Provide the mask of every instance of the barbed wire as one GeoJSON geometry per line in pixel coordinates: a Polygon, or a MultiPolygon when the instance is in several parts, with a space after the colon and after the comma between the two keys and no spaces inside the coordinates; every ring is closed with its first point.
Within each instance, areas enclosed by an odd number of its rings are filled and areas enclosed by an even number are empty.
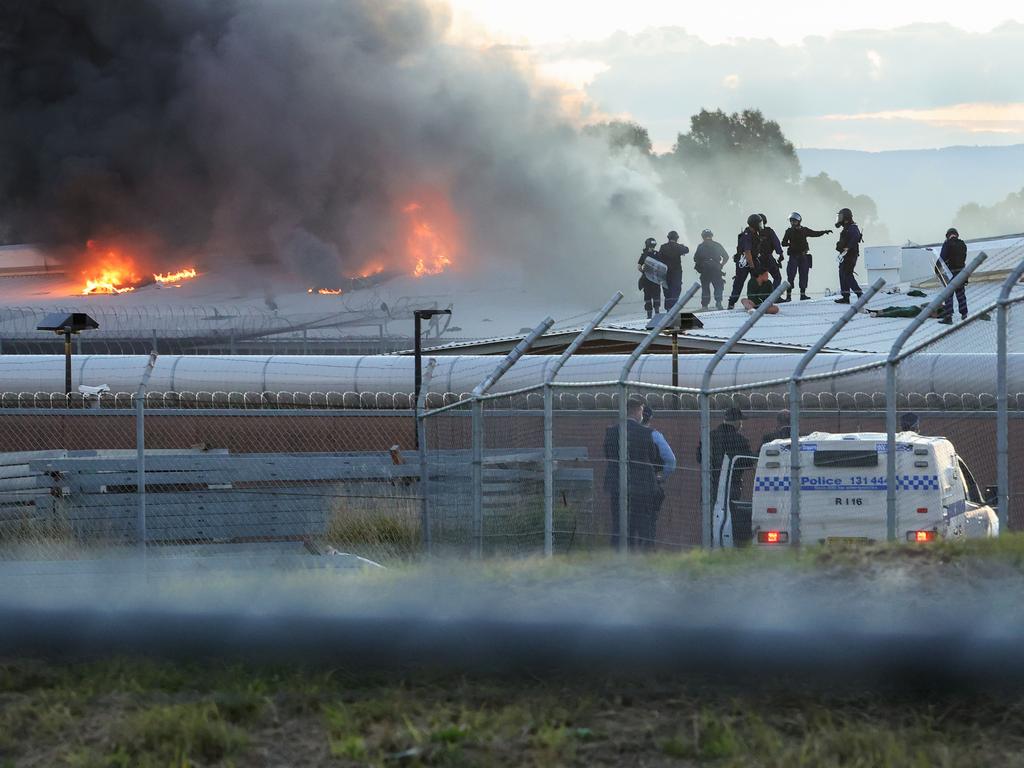
{"type": "MultiPolygon", "coordinates": [[[[219,408],[250,410],[281,409],[413,410],[412,394],[397,392],[292,392],[182,391],[178,392],[150,392],[145,395],[146,409],[219,408]]],[[[25,408],[128,410],[135,408],[137,395],[133,393],[72,394],[44,392],[1,392],[0,409],[25,408]]],[[[991,393],[902,392],[897,395],[897,407],[933,411],[995,411],[997,398],[991,393]]],[[[800,399],[803,409],[873,411],[884,410],[887,404],[883,392],[835,392],[802,392],[800,399]]],[[[718,410],[734,407],[755,411],[778,411],[790,406],[787,392],[715,393],[711,397],[713,407],[718,410]]],[[[555,391],[553,406],[560,410],[617,410],[618,393],[555,391]]],[[[688,392],[650,391],[643,395],[650,407],[666,410],[697,411],[697,395],[688,392]]],[[[530,393],[499,397],[501,408],[543,410],[543,393],[530,393]]],[[[427,412],[471,400],[471,393],[434,393],[426,395],[427,412]]],[[[1024,412],[1024,391],[1008,395],[1009,408],[1024,412]]]]}

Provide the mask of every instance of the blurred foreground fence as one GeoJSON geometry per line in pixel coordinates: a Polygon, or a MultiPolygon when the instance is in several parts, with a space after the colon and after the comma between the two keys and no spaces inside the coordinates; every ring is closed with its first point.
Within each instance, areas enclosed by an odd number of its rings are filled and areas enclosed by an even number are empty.
{"type": "MultiPolygon", "coordinates": [[[[120,552],[178,552],[237,544],[286,546],[314,553],[351,552],[384,562],[415,557],[552,554],[605,549],[678,549],[711,545],[711,509],[719,471],[707,446],[730,408],[743,415],[737,439],[754,455],[766,440],[825,432],[873,432],[890,447],[898,442],[902,424],[916,420],[918,433],[947,436],[976,473],[978,486],[997,486],[1003,530],[1024,527],[1024,494],[1009,467],[1024,451],[1024,385],[1006,376],[1006,335],[1018,333],[1024,296],[1010,294],[1024,272],[1024,264],[1008,277],[1000,299],[961,322],[915,338],[914,321],[886,359],[856,368],[806,376],[794,355],[794,376],[741,386],[717,384],[712,367],[699,390],[633,381],[628,358],[617,380],[560,383],[559,369],[622,297],[614,296],[564,353],[547,367],[545,381],[516,391],[490,391],[551,321],[542,323],[469,394],[424,394],[417,405],[406,395],[387,393],[148,393],[144,396],[0,393],[0,559],[71,559],[120,552]],[[921,355],[971,352],[999,365],[990,392],[918,392],[903,372],[921,355]],[[629,401],[651,407],[651,424],[674,454],[651,453],[629,401]]],[[[638,357],[658,333],[669,333],[690,289],[635,351],[638,357]]],[[[722,358],[762,316],[755,312],[722,351],[722,358]]],[[[900,489],[886,466],[887,507],[891,511],[900,489]]],[[[799,479],[801,456],[792,452],[781,474],[799,479]]],[[[822,336],[820,347],[857,312],[855,306],[822,336]]],[[[750,501],[756,477],[737,487],[738,501],[750,501]]],[[[790,511],[799,537],[799,493],[793,493],[790,511]]],[[[889,513],[889,538],[901,538],[889,513]]],[[[807,363],[820,351],[813,347],[803,358],[807,363]]]]}

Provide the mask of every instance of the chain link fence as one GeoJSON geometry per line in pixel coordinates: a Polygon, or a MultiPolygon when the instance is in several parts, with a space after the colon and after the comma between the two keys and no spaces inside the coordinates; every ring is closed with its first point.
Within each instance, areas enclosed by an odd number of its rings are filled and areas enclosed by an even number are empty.
{"type": "MultiPolygon", "coordinates": [[[[1000,464],[1009,467],[1024,435],[1019,429],[1018,405],[1024,410],[1024,398],[1015,367],[1008,378],[1006,429],[1000,429],[996,368],[1011,358],[997,340],[1001,329],[1014,339],[1017,307],[1024,297],[1008,298],[1021,276],[1021,268],[1008,277],[1001,301],[973,309],[967,318],[947,328],[940,324],[942,300],[957,287],[939,288],[889,352],[857,367],[806,375],[803,363],[794,377],[766,379],[752,384],[725,384],[728,374],[715,379],[712,362],[706,390],[656,385],[628,379],[628,368],[620,381],[556,383],[512,397],[469,398],[459,407],[470,416],[468,428],[459,432],[459,445],[485,467],[508,451],[523,455],[544,445],[547,432],[551,448],[545,455],[554,475],[568,464],[580,470],[577,481],[592,484],[575,506],[548,502],[543,552],[619,547],[624,523],[628,549],[643,550],[723,545],[722,509],[739,512],[729,546],[757,539],[750,521],[754,505],[773,492],[771,512],[798,542],[803,521],[791,500],[814,490],[810,459],[790,452],[790,435],[859,435],[875,444],[877,465],[857,477],[870,501],[855,512],[874,540],[904,540],[895,509],[901,493],[920,489],[912,469],[890,466],[889,454],[908,448],[901,432],[948,438],[964,465],[960,470],[969,500],[998,509],[1004,531],[1024,525],[1024,501],[1011,480],[1000,482],[1000,464]],[[667,471],[664,455],[646,454],[632,443],[633,402],[642,403],[653,416],[648,426],[658,432],[673,454],[674,469],[667,471]],[[970,367],[971,387],[964,385],[965,372],[947,364],[953,352],[970,367]],[[536,405],[550,398],[550,413],[536,414],[536,405]],[[701,465],[705,435],[710,445],[707,467],[701,465]],[[619,452],[620,435],[626,435],[627,450],[619,452]],[[479,422],[474,440],[473,408],[479,422]]],[[[541,488],[543,465],[502,487],[497,504],[469,505],[489,546],[477,545],[476,552],[517,554],[541,551],[535,510],[538,494],[560,495],[553,477],[541,488]]],[[[864,309],[870,293],[859,306],[852,307],[805,357],[808,365],[839,329],[864,309]]],[[[821,520],[807,528],[806,543],[817,543],[827,538],[821,520]]],[[[721,349],[723,357],[744,335],[744,330],[721,349]]],[[[428,503],[442,503],[430,492],[428,503]]]]}
{"type": "Polygon", "coordinates": [[[280,546],[313,553],[349,552],[387,563],[422,556],[486,557],[742,545],[756,538],[755,507],[772,491],[779,529],[811,545],[824,537],[800,508],[811,459],[789,449],[791,434],[869,434],[883,460],[865,474],[872,538],[901,540],[892,510],[907,479],[893,476],[889,446],[902,449],[902,432],[947,437],[970,469],[974,497],[998,507],[1005,530],[1024,526],[1024,494],[1010,469],[1024,441],[1022,375],[1000,334],[1016,339],[1023,297],[1008,296],[1024,267],[1009,277],[1002,298],[950,327],[939,326],[926,307],[889,354],[841,371],[809,366],[835,329],[854,318],[855,306],[793,367],[794,377],[778,379],[778,366],[745,372],[752,384],[737,384],[727,364],[714,368],[759,318],[755,312],[706,366],[702,388],[656,385],[633,378],[633,363],[665,326],[654,328],[624,365],[618,379],[607,380],[608,360],[594,363],[603,380],[562,382],[556,377],[561,363],[576,347],[547,368],[547,380],[509,393],[488,391],[529,347],[526,339],[506,361],[482,359],[477,363],[480,385],[473,393],[425,394],[417,412],[409,395],[343,392],[150,392],[143,400],[127,395],[0,394],[0,559],[85,557],[115,551],[161,553],[232,544],[280,546]],[[953,352],[972,370],[957,370],[943,362],[953,352]]]}
{"type": "Polygon", "coordinates": [[[412,412],[318,409],[148,408],[144,420],[144,451],[140,454],[138,413],[126,409],[82,407],[75,397],[66,399],[66,408],[0,407],[0,559],[23,558],[62,559],[134,551],[145,541],[147,552],[181,553],[182,548],[241,543],[317,553],[349,552],[382,562],[417,557],[422,548],[420,471],[414,444],[412,412]]]}

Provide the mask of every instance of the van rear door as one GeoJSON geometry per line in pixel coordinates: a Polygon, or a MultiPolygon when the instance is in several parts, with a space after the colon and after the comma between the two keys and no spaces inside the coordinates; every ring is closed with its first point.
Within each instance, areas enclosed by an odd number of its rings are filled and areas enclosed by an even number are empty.
{"type": "Polygon", "coordinates": [[[757,466],[758,457],[754,456],[737,455],[733,457],[725,457],[719,479],[712,534],[714,547],[731,547],[748,545],[751,539],[751,524],[753,483],[745,481],[751,470],[757,466]]]}
{"type": "Polygon", "coordinates": [[[808,543],[851,539],[886,540],[886,482],[883,452],[885,445],[871,441],[832,441],[819,443],[809,452],[813,458],[811,462],[802,462],[800,483],[801,505],[801,538],[808,543]]]}

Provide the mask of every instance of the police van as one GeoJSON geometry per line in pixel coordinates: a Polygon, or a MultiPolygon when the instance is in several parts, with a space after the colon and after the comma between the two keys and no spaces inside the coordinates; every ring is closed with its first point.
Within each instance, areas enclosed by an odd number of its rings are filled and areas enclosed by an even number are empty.
{"type": "MultiPolygon", "coordinates": [[[[806,544],[840,541],[885,541],[887,537],[887,437],[885,433],[854,433],[838,434],[818,432],[800,438],[800,511],[801,541],[806,544]]],[[[924,543],[938,538],[998,536],[998,518],[990,504],[997,494],[991,486],[983,494],[971,472],[948,439],[905,432],[896,435],[896,539],[924,543]]],[[[763,444],[758,456],[728,456],[723,463],[713,521],[713,547],[730,547],[750,542],[756,547],[788,546],[792,534],[790,515],[790,440],[780,439],[763,444]]]]}

